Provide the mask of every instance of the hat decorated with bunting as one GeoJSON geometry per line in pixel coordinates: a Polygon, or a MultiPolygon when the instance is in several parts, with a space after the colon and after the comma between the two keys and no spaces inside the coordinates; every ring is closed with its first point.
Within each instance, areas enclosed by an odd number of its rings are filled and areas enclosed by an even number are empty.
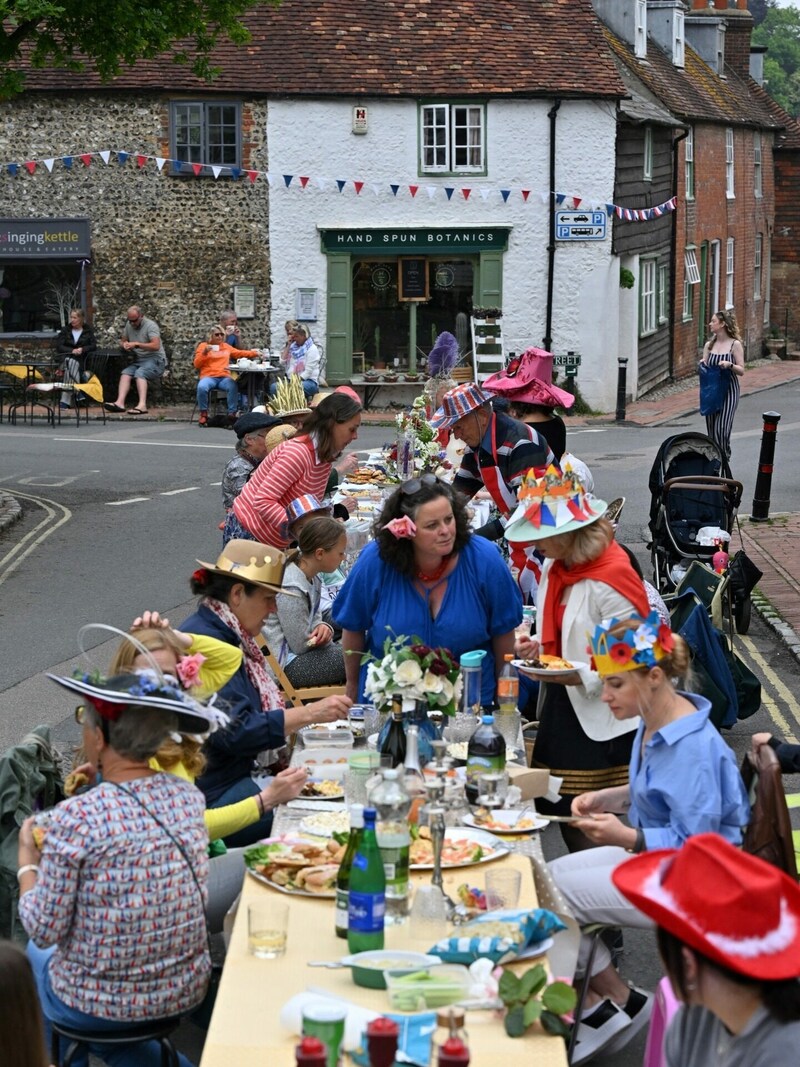
{"type": "Polygon", "coordinates": [[[641,911],[669,933],[717,964],[758,981],[796,980],[800,970],[800,886],[784,872],[754,855],[743,852],[715,833],[694,834],[678,850],[647,850],[614,868],[611,878],[621,893],[641,911]]]}
{"type": "Polygon", "coordinates": [[[490,403],[492,397],[474,383],[464,383],[446,392],[442,400],[442,405],[434,414],[429,422],[436,429],[450,427],[468,414],[490,403]]]}
{"type": "MultiPolygon", "coordinates": [[[[282,589],[283,576],[287,564],[294,561],[298,554],[297,550],[291,550],[285,553],[272,546],[245,539],[232,539],[227,543],[215,564],[196,560],[206,572],[217,574],[262,587],[274,592],[300,596],[300,593],[282,589]]],[[[203,585],[197,577],[201,572],[195,571],[193,576],[198,585],[203,585]]]]}
{"type": "Polygon", "coordinates": [[[533,468],[524,476],[517,493],[518,506],[505,529],[505,540],[514,543],[527,543],[574,531],[592,523],[602,517],[607,507],[606,502],[588,494],[572,468],[567,463],[563,471],[553,464],[549,466],[542,477],[537,477],[533,468]]]}
{"type": "Polygon", "coordinates": [[[592,669],[602,676],[644,668],[652,668],[673,650],[673,633],[654,609],[646,618],[634,614],[624,619],[614,618],[602,621],[591,636],[589,649],[592,655],[592,669]]]}
{"type": "Polygon", "coordinates": [[[315,496],[308,494],[292,500],[286,508],[287,522],[289,526],[302,517],[316,513],[330,514],[331,510],[330,506],[320,502],[315,496]]]}

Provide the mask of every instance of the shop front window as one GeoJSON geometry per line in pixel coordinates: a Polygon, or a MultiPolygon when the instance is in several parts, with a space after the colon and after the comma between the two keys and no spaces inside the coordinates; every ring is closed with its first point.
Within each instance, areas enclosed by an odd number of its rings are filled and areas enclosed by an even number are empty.
{"type": "Polygon", "coordinates": [[[14,333],[36,333],[56,331],[68,322],[70,308],[82,306],[81,266],[77,263],[53,263],[36,262],[0,265],[0,332],[5,334],[14,333]]]}
{"type": "MultiPolygon", "coordinates": [[[[401,372],[409,367],[410,333],[410,304],[398,300],[398,259],[390,257],[382,260],[362,259],[353,261],[353,351],[363,353],[365,370],[377,367],[395,368],[401,372]]],[[[459,352],[468,353],[471,346],[469,324],[473,296],[475,261],[469,258],[427,257],[425,264],[429,277],[429,300],[417,304],[415,348],[417,365],[426,357],[439,333],[446,331],[453,333],[459,341],[459,352]]]]}

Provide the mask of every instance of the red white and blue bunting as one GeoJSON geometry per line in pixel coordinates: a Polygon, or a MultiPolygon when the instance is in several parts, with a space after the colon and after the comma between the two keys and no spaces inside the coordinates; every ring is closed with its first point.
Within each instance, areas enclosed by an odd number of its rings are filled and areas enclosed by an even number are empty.
{"type": "Polygon", "coordinates": [[[120,167],[131,166],[143,171],[153,163],[159,175],[167,168],[169,174],[211,174],[214,179],[225,178],[233,180],[245,179],[254,185],[260,180],[266,180],[269,186],[299,193],[309,190],[359,196],[367,190],[374,195],[415,200],[419,194],[431,201],[443,196],[450,202],[468,202],[472,196],[484,202],[499,198],[504,205],[520,199],[528,205],[538,197],[545,206],[553,198],[557,207],[570,209],[603,210],[609,215],[627,221],[649,221],[677,209],[677,196],[658,205],[644,208],[629,208],[603,200],[560,192],[538,191],[518,185],[437,185],[420,183],[385,182],[293,174],[281,174],[249,168],[185,162],[135,151],[105,149],[100,151],[0,163],[0,174],[13,178],[35,175],[40,166],[53,175],[57,163],[69,172],[79,164],[87,170],[96,160],[108,167],[113,159],[120,167]]]}

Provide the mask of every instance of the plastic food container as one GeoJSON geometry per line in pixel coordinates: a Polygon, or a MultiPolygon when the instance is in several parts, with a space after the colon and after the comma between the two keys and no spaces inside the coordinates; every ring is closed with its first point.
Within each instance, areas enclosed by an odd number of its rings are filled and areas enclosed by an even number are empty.
{"type": "Polygon", "coordinates": [[[354,983],[359,986],[376,989],[387,989],[387,970],[391,968],[392,973],[399,976],[424,970],[434,970],[441,962],[439,957],[408,951],[383,949],[362,952],[343,958],[341,962],[345,966],[350,967],[354,983]]]}
{"type": "Polygon", "coordinates": [[[390,970],[385,973],[386,986],[391,1010],[412,1012],[443,1007],[457,1002],[468,997],[471,981],[467,966],[453,964],[441,964],[411,971],[405,970],[390,970]]]}
{"type": "Polygon", "coordinates": [[[316,780],[332,779],[343,781],[348,767],[348,757],[341,748],[319,747],[312,746],[309,750],[301,753],[300,758],[300,764],[308,769],[311,777],[316,780]]]}
{"type": "Polygon", "coordinates": [[[314,727],[301,732],[303,743],[306,748],[325,747],[348,748],[353,747],[354,739],[352,731],[346,728],[329,729],[322,727],[314,727]]]}

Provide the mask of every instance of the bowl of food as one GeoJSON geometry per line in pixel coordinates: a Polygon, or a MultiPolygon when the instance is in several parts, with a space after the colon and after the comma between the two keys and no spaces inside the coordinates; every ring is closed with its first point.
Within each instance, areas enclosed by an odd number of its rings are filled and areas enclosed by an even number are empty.
{"type": "Polygon", "coordinates": [[[346,967],[350,967],[354,983],[363,987],[377,989],[387,989],[387,982],[385,972],[390,971],[394,975],[399,976],[434,967],[442,962],[439,957],[410,951],[385,949],[367,951],[344,957],[341,962],[346,967]]]}

